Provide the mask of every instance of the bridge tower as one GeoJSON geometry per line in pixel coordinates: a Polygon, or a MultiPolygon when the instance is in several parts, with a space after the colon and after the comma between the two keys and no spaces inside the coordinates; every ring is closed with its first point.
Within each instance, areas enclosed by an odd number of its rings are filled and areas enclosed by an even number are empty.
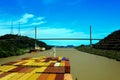
{"type": "Polygon", "coordinates": [[[90,47],[92,47],[92,26],[90,26],[90,47]]]}

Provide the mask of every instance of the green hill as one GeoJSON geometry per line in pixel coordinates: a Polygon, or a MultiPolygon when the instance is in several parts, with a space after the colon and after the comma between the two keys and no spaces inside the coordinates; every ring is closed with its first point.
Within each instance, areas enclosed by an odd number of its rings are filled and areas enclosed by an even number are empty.
{"type": "Polygon", "coordinates": [[[120,50],[120,30],[118,30],[114,32],[109,35],[102,40],[98,42],[98,43],[93,46],[94,48],[99,49],[113,50],[120,50]]]}
{"type": "MultiPolygon", "coordinates": [[[[2,36],[0,36],[0,57],[5,57],[19,55],[24,54],[24,50],[27,49],[33,49],[34,47],[35,39],[27,37],[28,36],[21,36],[9,34],[2,36]]],[[[43,47],[47,48],[45,49],[49,49],[52,48],[45,43],[41,41],[36,41],[38,46],[43,47]]]]}
{"type": "Polygon", "coordinates": [[[120,30],[116,30],[118,31],[113,32],[106,37],[102,40],[95,44],[94,44],[92,48],[88,46],[83,45],[76,47],[77,50],[78,48],[78,50],[92,54],[103,56],[110,58],[115,59],[118,61],[120,61],[120,30]]]}

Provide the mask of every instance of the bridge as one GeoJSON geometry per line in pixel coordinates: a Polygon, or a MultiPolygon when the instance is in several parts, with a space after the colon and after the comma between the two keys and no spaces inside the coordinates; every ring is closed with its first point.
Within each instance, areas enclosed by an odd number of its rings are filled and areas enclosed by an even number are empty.
{"type": "MultiPolygon", "coordinates": [[[[103,39],[93,38],[92,37],[92,26],[90,26],[90,37],[88,38],[37,38],[37,27],[35,27],[35,40],[89,40],[90,42],[90,47],[92,47],[92,40],[101,40],[103,39]]],[[[36,46],[36,41],[35,44],[36,46]]]]}
{"type": "Polygon", "coordinates": [[[93,39],[87,38],[37,38],[37,40],[101,40],[103,39],[91,38],[93,39]]]}
{"type": "MultiPolygon", "coordinates": [[[[35,33],[34,31],[35,39],[34,37],[35,41],[35,45],[37,45],[36,42],[36,40],[77,40],[75,41],[80,40],[86,40],[90,41],[90,45],[92,48],[92,41],[95,40],[103,40],[99,38],[93,38],[92,35],[92,26],[90,26],[90,33],[89,37],[85,38],[79,38],[81,37],[75,38],[61,38],[63,37],[59,38],[54,38],[56,37],[50,38],[52,37],[48,38],[47,37],[45,38],[38,38],[37,35],[37,26],[35,26],[35,33]]],[[[13,34],[13,22],[11,25],[11,30],[10,34],[13,34]]],[[[20,28],[20,24],[19,22],[18,35],[21,35],[20,28]]],[[[10,39],[13,40],[15,39],[10,39]]]]}

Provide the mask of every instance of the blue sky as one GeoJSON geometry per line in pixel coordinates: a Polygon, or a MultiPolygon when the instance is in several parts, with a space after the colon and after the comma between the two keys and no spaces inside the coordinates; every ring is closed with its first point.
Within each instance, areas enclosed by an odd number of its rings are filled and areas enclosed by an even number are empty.
{"type": "MultiPolygon", "coordinates": [[[[89,26],[92,25],[93,31],[93,38],[103,38],[112,32],[116,30],[120,29],[120,1],[118,0],[1,0],[0,3],[0,35],[8,34],[10,33],[11,21],[13,21],[14,33],[15,34],[19,33],[18,32],[18,24],[20,21],[21,27],[21,34],[24,35],[32,37],[34,37],[34,26],[38,26],[38,33],[37,37],[39,38],[48,37],[60,37],[64,38],[70,37],[79,38],[89,38],[89,26]]],[[[48,43],[48,44],[59,45],[67,45],[71,44],[75,45],[84,44],[89,44],[89,41],[44,41],[48,43]]],[[[97,41],[93,41],[94,44],[97,41]]]]}

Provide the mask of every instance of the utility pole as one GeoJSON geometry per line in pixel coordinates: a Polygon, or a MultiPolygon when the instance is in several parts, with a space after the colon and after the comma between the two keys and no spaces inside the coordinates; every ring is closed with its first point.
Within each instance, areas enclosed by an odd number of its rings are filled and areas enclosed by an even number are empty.
{"type": "Polygon", "coordinates": [[[35,25],[35,50],[37,46],[37,27],[35,25]]]}
{"type": "Polygon", "coordinates": [[[11,23],[11,30],[10,34],[13,34],[13,20],[11,23]]]}
{"type": "Polygon", "coordinates": [[[92,47],[92,26],[90,26],[90,47],[92,47]]]}
{"type": "Polygon", "coordinates": [[[21,35],[20,24],[20,23],[19,21],[18,28],[18,35],[21,35]]]}

